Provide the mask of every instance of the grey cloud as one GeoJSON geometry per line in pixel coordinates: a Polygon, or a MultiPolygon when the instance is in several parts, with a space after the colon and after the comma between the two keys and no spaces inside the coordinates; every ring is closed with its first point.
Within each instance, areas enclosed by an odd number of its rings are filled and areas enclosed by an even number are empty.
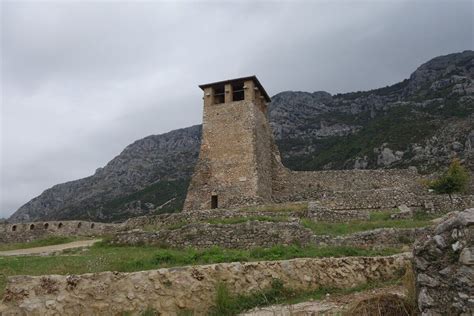
{"type": "Polygon", "coordinates": [[[326,90],[332,93],[374,88],[397,82],[405,78],[420,64],[435,56],[473,48],[473,1],[447,1],[373,1],[205,2],[1,2],[1,89],[1,161],[0,216],[8,216],[21,205],[54,184],[90,175],[135,139],[199,123],[201,119],[201,93],[197,87],[200,83],[252,74],[257,74],[271,95],[286,90],[326,90]]]}

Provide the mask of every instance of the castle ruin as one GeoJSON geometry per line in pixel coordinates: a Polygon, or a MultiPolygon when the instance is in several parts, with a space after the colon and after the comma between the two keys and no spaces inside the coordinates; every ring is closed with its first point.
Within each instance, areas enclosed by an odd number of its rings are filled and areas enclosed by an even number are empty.
{"type": "Polygon", "coordinates": [[[393,170],[299,171],[291,171],[283,166],[268,120],[268,103],[272,101],[255,75],[235,79],[200,85],[204,93],[203,129],[201,147],[198,162],[188,190],[184,210],[193,210],[237,207],[247,205],[307,200],[309,199],[321,201],[333,209],[395,207],[402,204],[413,205],[419,204],[415,195],[421,191],[416,170],[401,169],[393,170]]]}

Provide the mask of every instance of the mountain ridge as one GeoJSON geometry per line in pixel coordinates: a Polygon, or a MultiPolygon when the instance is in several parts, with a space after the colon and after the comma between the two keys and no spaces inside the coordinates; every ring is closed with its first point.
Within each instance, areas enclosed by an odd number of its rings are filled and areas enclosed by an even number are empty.
{"type": "MultiPolygon", "coordinates": [[[[273,96],[269,109],[269,120],[284,163],[288,167],[297,170],[349,169],[356,168],[402,168],[415,165],[422,172],[434,172],[447,165],[453,157],[461,157],[473,171],[474,126],[473,122],[474,104],[474,51],[457,53],[436,57],[418,67],[407,79],[389,86],[366,91],[333,94],[323,91],[308,92],[298,91],[284,91],[273,96]]],[[[10,221],[20,221],[67,219],[86,219],[104,221],[119,221],[131,216],[180,210],[197,157],[200,145],[201,125],[196,125],[157,135],[151,135],[132,143],[102,168],[98,168],[93,175],[53,186],[22,206],[10,217],[10,221]]]]}

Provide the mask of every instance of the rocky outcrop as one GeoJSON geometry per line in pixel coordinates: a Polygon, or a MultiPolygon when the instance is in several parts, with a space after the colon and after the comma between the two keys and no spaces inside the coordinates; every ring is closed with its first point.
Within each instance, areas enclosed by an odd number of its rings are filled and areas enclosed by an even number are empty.
{"type": "MultiPolygon", "coordinates": [[[[188,179],[192,173],[197,156],[200,143],[201,129],[200,125],[184,129],[176,130],[166,134],[150,136],[135,142],[124,149],[121,154],[110,161],[105,167],[97,169],[93,176],[57,185],[47,190],[21,207],[10,217],[9,221],[16,222],[61,219],[93,219],[101,221],[108,221],[146,214],[168,201],[172,201],[171,205],[166,205],[161,211],[171,210],[180,208],[185,194],[188,179]],[[140,203],[140,190],[152,187],[156,194],[160,195],[152,205],[145,205],[149,198],[145,196],[144,203],[140,203]]],[[[143,192],[143,196],[148,192],[143,192]]]]}
{"type": "Polygon", "coordinates": [[[138,315],[148,308],[152,308],[165,315],[174,315],[189,313],[196,315],[206,315],[209,309],[215,302],[216,288],[219,283],[225,284],[231,293],[248,295],[269,288],[276,278],[286,287],[298,290],[310,290],[323,287],[340,288],[352,287],[370,282],[384,281],[400,276],[409,263],[409,257],[405,254],[386,257],[358,257],[311,259],[298,259],[279,261],[269,261],[246,263],[226,263],[198,266],[193,266],[127,273],[113,272],[105,272],[81,275],[21,276],[9,277],[7,286],[0,309],[0,315],[21,315],[25,314],[40,315],[120,315],[128,312],[134,315],[138,315]]]}
{"type": "MultiPolygon", "coordinates": [[[[474,51],[467,51],[435,58],[422,65],[407,79],[392,86],[368,91],[331,95],[326,92],[281,92],[274,96],[269,107],[269,120],[284,163],[287,167],[297,170],[343,169],[366,169],[416,166],[420,171],[429,172],[447,166],[453,157],[462,158],[467,167],[474,171],[474,94],[473,90],[474,64],[474,51]]],[[[122,220],[129,217],[181,209],[190,177],[197,159],[201,135],[201,126],[195,126],[160,135],[149,136],[130,145],[119,155],[90,177],[54,186],[24,205],[13,214],[9,221],[26,221],[60,219],[80,219],[104,221],[122,220]]],[[[470,188],[474,193],[474,177],[470,188]]]]}
{"type": "Polygon", "coordinates": [[[474,208],[459,212],[450,213],[436,227],[433,235],[422,238],[414,245],[414,267],[415,271],[419,310],[424,315],[474,315],[474,208]]]}

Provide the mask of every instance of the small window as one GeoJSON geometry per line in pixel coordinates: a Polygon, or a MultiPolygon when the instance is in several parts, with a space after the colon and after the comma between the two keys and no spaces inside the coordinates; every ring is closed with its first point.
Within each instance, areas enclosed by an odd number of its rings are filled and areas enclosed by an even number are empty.
{"type": "Polygon", "coordinates": [[[244,95],[245,97],[244,90],[244,83],[242,82],[243,83],[238,83],[232,84],[233,97],[233,101],[240,101],[244,100],[244,95]]]}
{"type": "Polygon", "coordinates": [[[34,230],[35,226],[36,225],[32,224],[30,226],[30,230],[34,230]]]}
{"type": "Polygon", "coordinates": [[[63,227],[63,223],[60,222],[58,225],[58,229],[62,228],[63,227]]]}
{"type": "Polygon", "coordinates": [[[17,230],[17,226],[15,225],[13,225],[11,229],[12,231],[16,231],[17,230]]]}
{"type": "Polygon", "coordinates": [[[81,228],[82,224],[82,222],[79,222],[77,226],[77,228],[81,228]]]}
{"type": "Polygon", "coordinates": [[[226,102],[225,101],[225,88],[223,84],[222,86],[218,86],[214,87],[214,104],[218,104],[226,102]]]}
{"type": "Polygon", "coordinates": [[[49,223],[45,223],[44,225],[44,229],[47,230],[49,226],[49,223]]]}
{"type": "Polygon", "coordinates": [[[218,196],[216,195],[212,195],[211,198],[211,209],[215,209],[218,208],[218,196]]]}
{"type": "Polygon", "coordinates": [[[95,225],[93,222],[90,226],[91,230],[92,229],[96,226],[95,225]]]}

